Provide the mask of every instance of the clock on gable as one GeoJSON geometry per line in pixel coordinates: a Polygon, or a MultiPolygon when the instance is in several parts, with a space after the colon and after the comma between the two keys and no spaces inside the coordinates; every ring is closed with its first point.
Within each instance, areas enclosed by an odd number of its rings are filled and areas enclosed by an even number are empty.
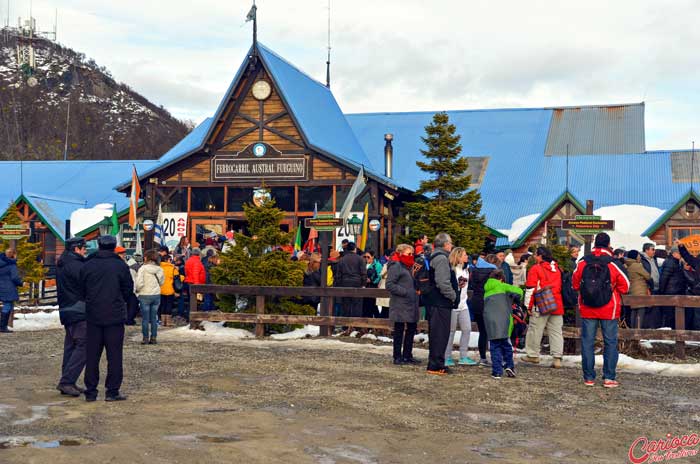
{"type": "Polygon", "coordinates": [[[258,100],[266,100],[271,94],[272,89],[270,83],[264,80],[258,80],[253,84],[252,91],[253,97],[258,100]]]}

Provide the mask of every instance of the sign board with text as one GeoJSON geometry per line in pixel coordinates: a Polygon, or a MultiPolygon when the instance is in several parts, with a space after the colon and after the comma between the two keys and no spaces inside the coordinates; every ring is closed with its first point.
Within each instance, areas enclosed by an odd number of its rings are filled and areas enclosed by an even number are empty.
{"type": "Polygon", "coordinates": [[[4,240],[19,240],[30,236],[30,230],[26,226],[22,225],[4,224],[0,229],[0,238],[4,240]]]}
{"type": "Polygon", "coordinates": [[[306,228],[313,228],[320,232],[327,231],[325,232],[334,231],[338,228],[343,227],[345,224],[343,218],[336,218],[332,215],[319,215],[315,218],[305,218],[304,223],[306,228]]]}
{"type": "Polygon", "coordinates": [[[284,154],[268,144],[259,142],[247,146],[244,150],[231,154],[216,154],[211,161],[211,182],[246,182],[264,180],[308,180],[307,158],[303,155],[284,154]]]}
{"type": "Polygon", "coordinates": [[[572,219],[563,219],[561,228],[565,230],[570,230],[582,235],[594,235],[600,232],[607,231],[613,231],[615,228],[615,224],[614,220],[603,220],[600,216],[586,215],[579,215],[572,219]]]}
{"type": "Polygon", "coordinates": [[[700,254],[700,235],[693,235],[682,238],[678,242],[683,245],[692,255],[697,256],[700,254]]]}

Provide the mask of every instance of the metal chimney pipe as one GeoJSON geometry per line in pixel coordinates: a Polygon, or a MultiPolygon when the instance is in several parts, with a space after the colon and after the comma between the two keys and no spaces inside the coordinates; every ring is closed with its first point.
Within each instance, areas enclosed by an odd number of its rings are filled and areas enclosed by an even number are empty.
{"type": "Polygon", "coordinates": [[[393,134],[388,133],[384,135],[385,145],[384,151],[385,157],[385,176],[392,179],[393,169],[393,145],[392,147],[393,134]]]}

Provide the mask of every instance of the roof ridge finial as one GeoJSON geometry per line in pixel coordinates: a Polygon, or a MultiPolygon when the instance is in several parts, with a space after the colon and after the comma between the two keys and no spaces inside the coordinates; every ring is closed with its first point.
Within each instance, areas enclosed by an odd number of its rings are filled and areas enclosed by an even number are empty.
{"type": "Polygon", "coordinates": [[[257,43],[257,8],[255,0],[253,0],[253,4],[246,17],[246,22],[253,21],[253,46],[256,47],[257,43]]]}

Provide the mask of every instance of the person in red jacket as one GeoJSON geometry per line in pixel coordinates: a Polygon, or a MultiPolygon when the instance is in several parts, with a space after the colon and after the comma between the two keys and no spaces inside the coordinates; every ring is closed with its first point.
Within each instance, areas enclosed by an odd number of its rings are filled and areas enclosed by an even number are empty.
{"type": "Polygon", "coordinates": [[[198,247],[191,250],[191,255],[185,264],[185,282],[191,285],[202,284],[206,284],[206,272],[201,260],[201,251],[198,247]]]}
{"type": "Polygon", "coordinates": [[[561,362],[563,354],[564,341],[562,332],[564,309],[561,292],[562,284],[562,276],[558,265],[549,249],[544,247],[540,247],[536,250],[535,257],[536,264],[529,269],[525,285],[527,289],[525,296],[526,303],[530,314],[529,325],[526,340],[526,355],[520,359],[526,362],[539,363],[540,350],[543,333],[546,327],[548,334],[551,354],[554,359],[553,368],[561,368],[561,362]],[[543,316],[535,305],[533,294],[544,287],[550,287],[556,302],[557,309],[543,316]]]}
{"type": "Polygon", "coordinates": [[[614,388],[620,386],[616,379],[616,369],[618,358],[618,321],[620,317],[622,306],[621,296],[629,291],[630,283],[624,271],[620,269],[614,260],[609,235],[605,233],[599,233],[595,238],[593,252],[580,260],[573,275],[572,281],[574,290],[579,291],[579,306],[582,319],[581,336],[582,366],[585,386],[595,386],[595,367],[594,344],[598,325],[600,325],[604,343],[603,360],[604,358],[603,375],[604,380],[603,387],[614,388]]]}

